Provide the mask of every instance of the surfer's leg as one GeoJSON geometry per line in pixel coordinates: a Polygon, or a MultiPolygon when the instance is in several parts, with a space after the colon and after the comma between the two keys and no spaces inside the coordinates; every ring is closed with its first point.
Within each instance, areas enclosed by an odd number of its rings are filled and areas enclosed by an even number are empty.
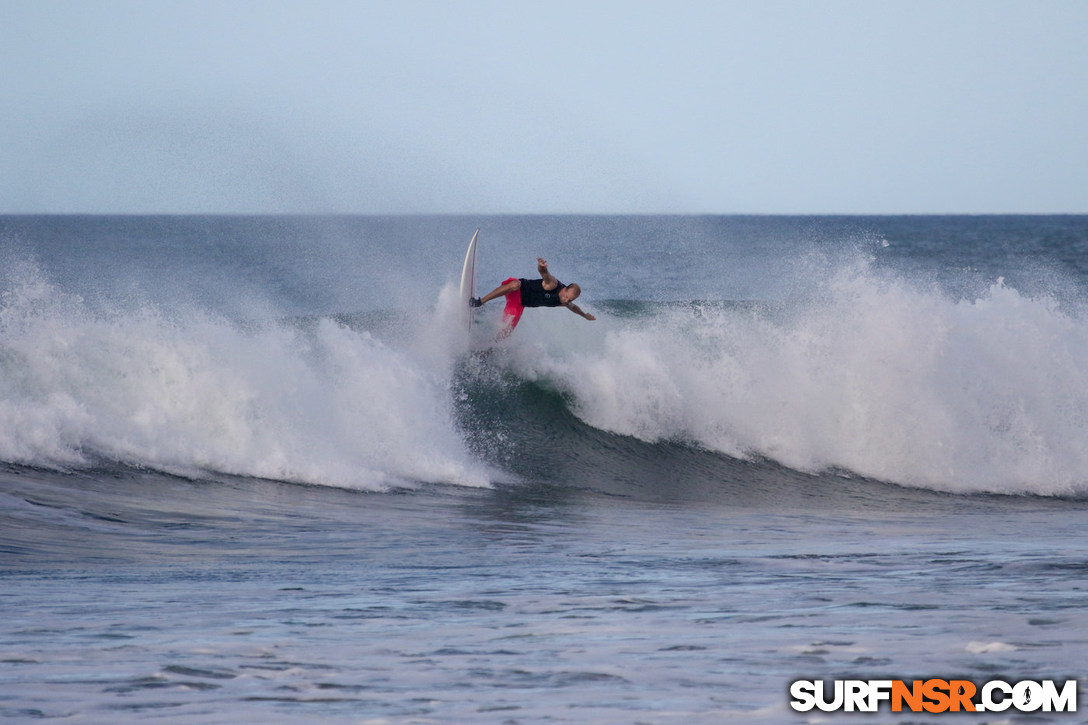
{"type": "Polygon", "coordinates": [[[519,280],[513,279],[506,282],[503,287],[507,286],[510,282],[517,283],[517,286],[505,293],[506,301],[503,316],[503,326],[496,339],[500,340],[510,335],[519,322],[524,309],[521,303],[520,284],[519,280]]]}
{"type": "Polygon", "coordinates": [[[486,303],[498,297],[506,295],[513,291],[520,291],[520,279],[516,278],[509,278],[503,282],[500,286],[480,299],[481,305],[486,303]]]}
{"type": "Polygon", "coordinates": [[[504,314],[502,325],[495,338],[496,342],[503,340],[511,335],[520,320],[520,315],[516,316],[509,316],[504,314]]]}

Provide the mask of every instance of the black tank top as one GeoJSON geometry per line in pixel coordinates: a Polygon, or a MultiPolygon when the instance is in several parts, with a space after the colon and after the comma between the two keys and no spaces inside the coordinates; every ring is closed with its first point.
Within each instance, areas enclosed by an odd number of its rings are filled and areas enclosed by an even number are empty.
{"type": "Polygon", "coordinates": [[[567,286],[561,283],[553,290],[544,290],[542,279],[526,280],[528,279],[520,279],[521,303],[523,307],[556,307],[564,305],[559,299],[559,292],[567,286]]]}

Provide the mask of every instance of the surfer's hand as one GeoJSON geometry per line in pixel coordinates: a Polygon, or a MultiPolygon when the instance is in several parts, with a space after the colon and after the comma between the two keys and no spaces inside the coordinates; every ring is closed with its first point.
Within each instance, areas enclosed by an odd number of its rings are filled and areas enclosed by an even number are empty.
{"type": "Polygon", "coordinates": [[[590,321],[594,321],[597,320],[595,316],[589,313],[585,313],[584,316],[586,320],[590,321]]]}
{"type": "Polygon", "coordinates": [[[537,259],[539,268],[540,267],[542,267],[546,268],[548,264],[546,260],[543,259],[538,257],[537,259]]]}

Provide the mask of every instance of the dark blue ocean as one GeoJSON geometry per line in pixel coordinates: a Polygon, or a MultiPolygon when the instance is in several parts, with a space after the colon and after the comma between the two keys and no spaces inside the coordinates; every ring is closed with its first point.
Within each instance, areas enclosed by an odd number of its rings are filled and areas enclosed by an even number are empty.
{"type": "Polygon", "coordinates": [[[0,720],[94,723],[531,723],[1088,722],[1084,714],[839,715],[791,710],[788,686],[796,679],[1088,680],[1088,216],[813,217],[611,216],[386,217],[0,216],[0,720]],[[501,302],[479,309],[469,335],[459,323],[456,289],[466,244],[478,227],[477,294],[510,277],[533,277],[539,255],[563,283],[578,282],[593,323],[562,309],[529,309],[513,336],[496,344],[501,302]]]}

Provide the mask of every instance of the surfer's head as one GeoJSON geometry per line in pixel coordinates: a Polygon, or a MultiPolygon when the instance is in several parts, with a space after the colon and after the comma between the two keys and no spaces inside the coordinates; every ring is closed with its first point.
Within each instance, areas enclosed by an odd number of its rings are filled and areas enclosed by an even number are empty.
{"type": "Polygon", "coordinates": [[[569,304],[579,297],[581,290],[579,284],[569,284],[559,290],[559,300],[564,305],[569,304]]]}

